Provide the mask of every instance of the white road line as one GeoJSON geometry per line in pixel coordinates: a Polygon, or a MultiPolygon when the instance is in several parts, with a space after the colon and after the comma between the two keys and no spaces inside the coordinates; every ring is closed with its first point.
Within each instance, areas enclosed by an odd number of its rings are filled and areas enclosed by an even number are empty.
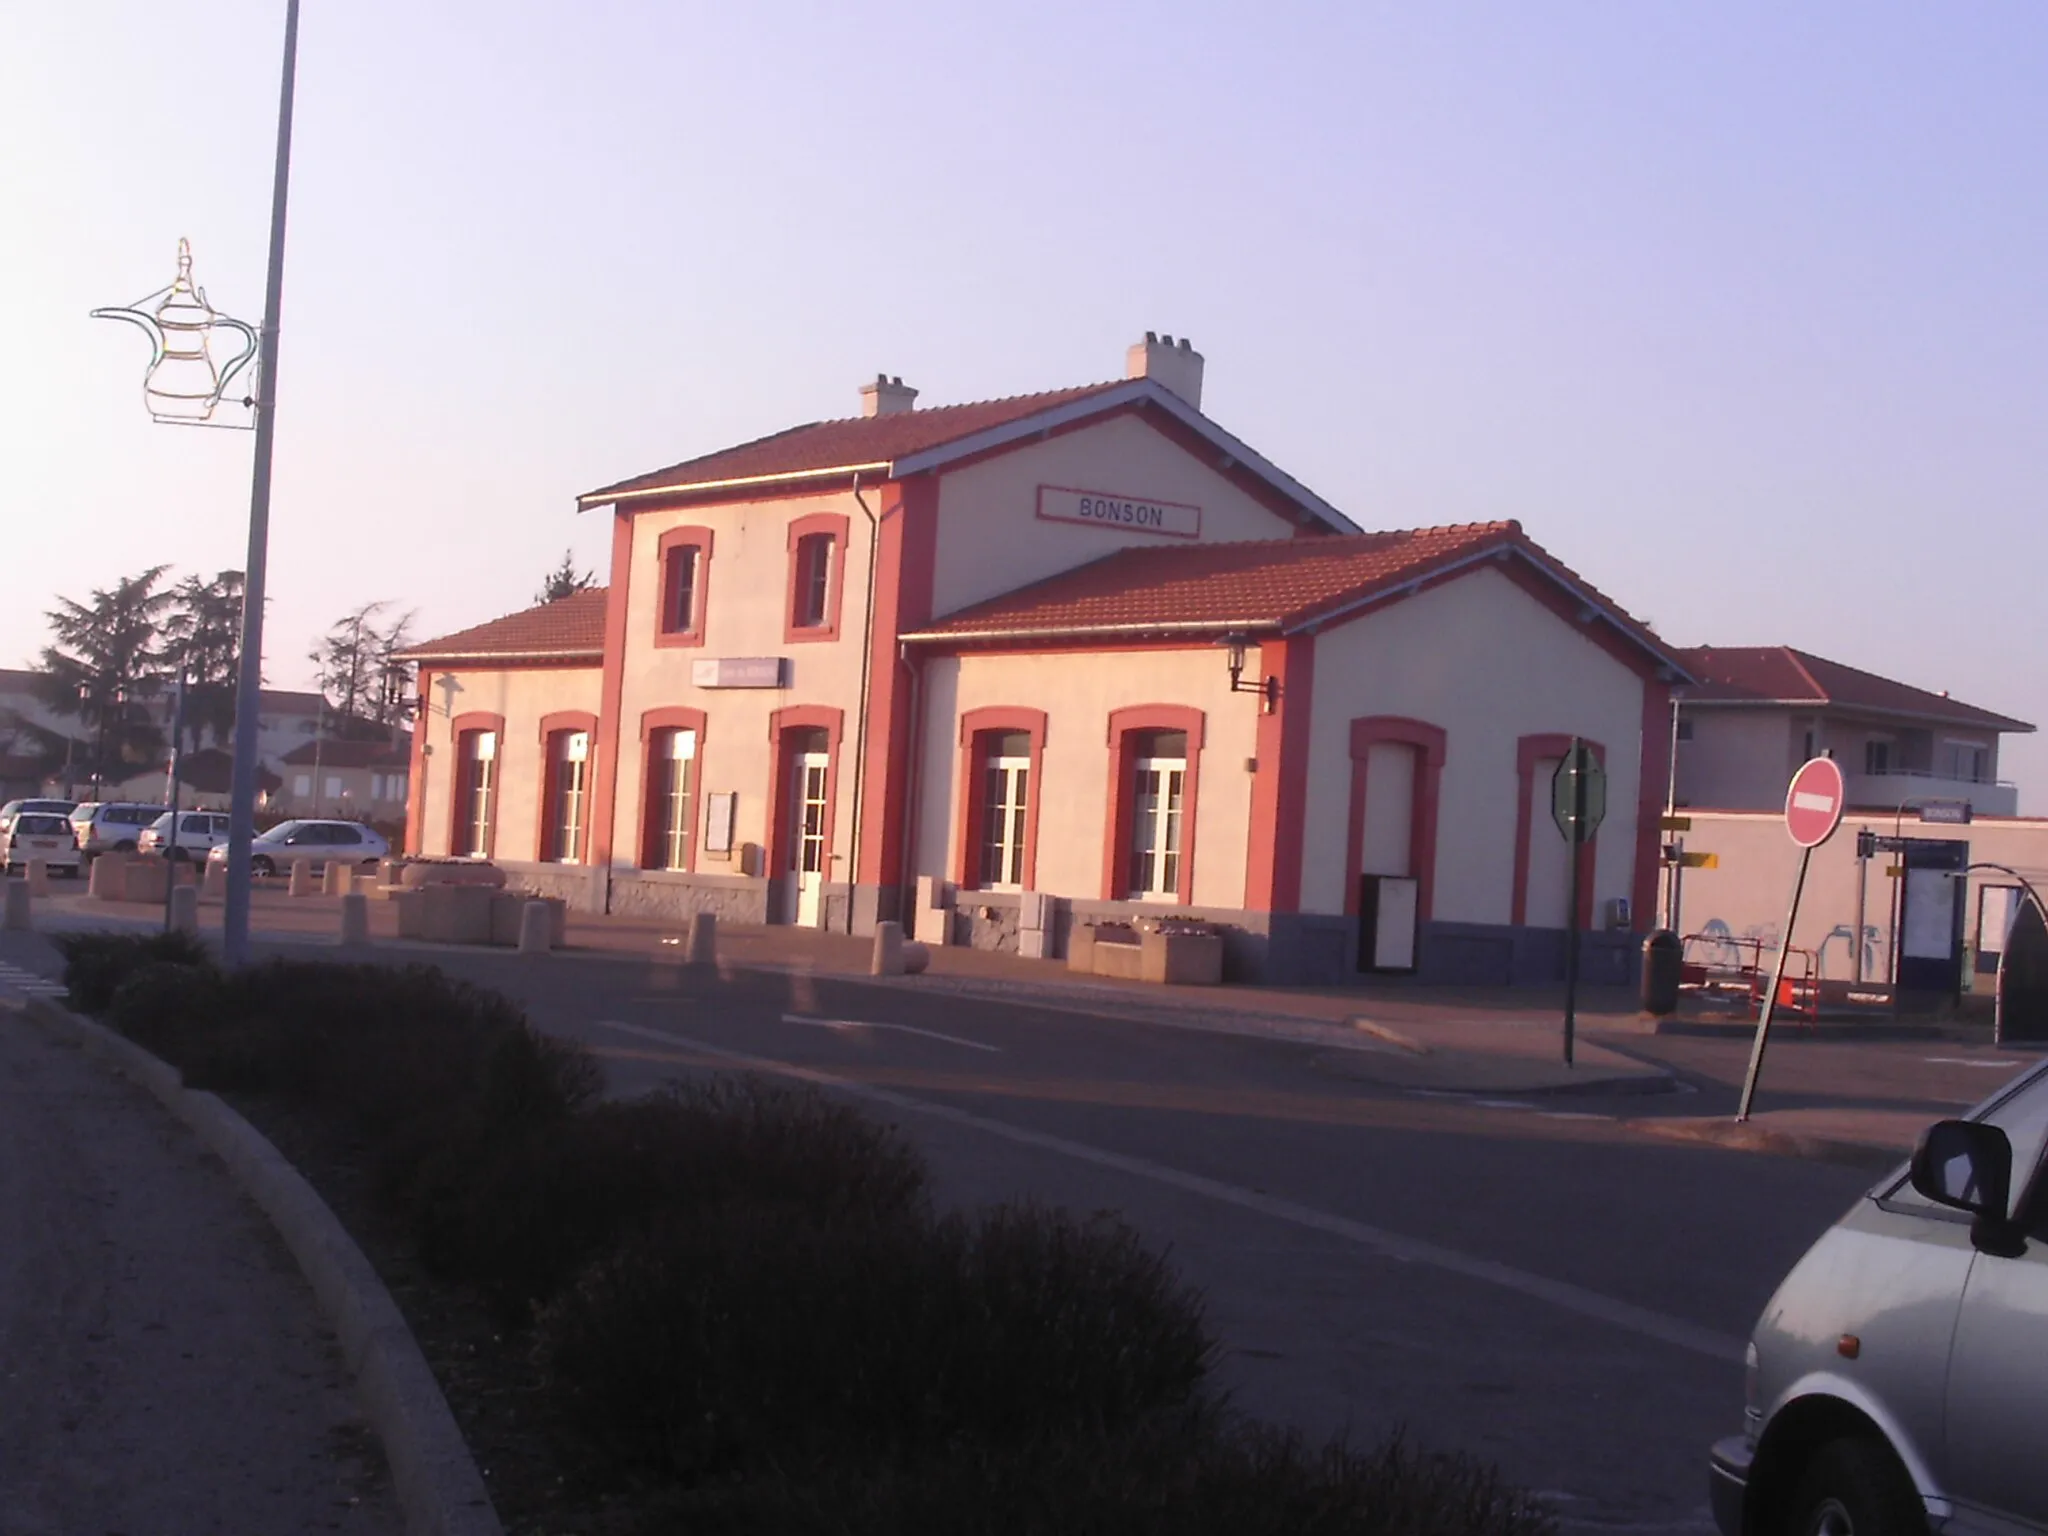
{"type": "Polygon", "coordinates": [[[781,1016],[784,1023],[806,1025],[841,1031],[884,1029],[923,1037],[991,1053],[1002,1053],[1002,1047],[900,1024],[815,1018],[785,1013],[781,1016]]]}
{"type": "Polygon", "coordinates": [[[1195,1194],[1360,1245],[1388,1259],[1426,1265],[1542,1301],[1572,1313],[1724,1363],[1740,1362],[1744,1353],[1744,1341],[1597,1292],[1214,1179],[997,1120],[822,1071],[722,1047],[691,1037],[624,1021],[597,1020],[601,1027],[723,1059],[751,1070],[793,1077],[899,1110],[951,1123],[1195,1194]]]}
{"type": "Polygon", "coordinates": [[[0,962],[0,986],[8,987],[21,991],[43,995],[62,995],[68,990],[64,984],[8,962],[0,962]]]}
{"type": "Polygon", "coordinates": [[[1994,1060],[1953,1057],[1931,1057],[1924,1060],[1929,1064],[1943,1064],[1974,1068],[1989,1068],[2013,1070],[2029,1063],[2021,1060],[1994,1060]]]}

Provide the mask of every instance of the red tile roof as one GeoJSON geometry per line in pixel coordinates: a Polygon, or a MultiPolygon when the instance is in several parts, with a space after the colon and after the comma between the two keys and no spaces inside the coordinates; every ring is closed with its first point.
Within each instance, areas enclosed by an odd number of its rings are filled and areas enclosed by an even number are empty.
{"type": "Polygon", "coordinates": [[[1327,537],[1130,548],[944,617],[910,638],[994,639],[1151,633],[1297,630],[1405,586],[1498,553],[1516,553],[1602,611],[1628,637],[1664,662],[1671,654],[1653,634],[1530,541],[1514,521],[1327,537]]]}
{"type": "Polygon", "coordinates": [[[551,603],[547,603],[408,648],[399,653],[402,658],[418,662],[447,663],[485,659],[495,661],[587,661],[594,665],[602,663],[608,588],[594,586],[551,603]]]}
{"type": "Polygon", "coordinates": [[[1733,705],[1745,704],[1826,707],[1904,717],[1995,731],[2032,732],[2033,725],[1790,647],[1696,647],[1679,652],[1680,658],[1699,681],[1683,695],[1688,702],[1733,705]]]}
{"type": "Polygon", "coordinates": [[[972,403],[810,423],[652,471],[584,495],[580,500],[589,505],[648,490],[887,465],[896,460],[1120,386],[1122,381],[972,403]]]}

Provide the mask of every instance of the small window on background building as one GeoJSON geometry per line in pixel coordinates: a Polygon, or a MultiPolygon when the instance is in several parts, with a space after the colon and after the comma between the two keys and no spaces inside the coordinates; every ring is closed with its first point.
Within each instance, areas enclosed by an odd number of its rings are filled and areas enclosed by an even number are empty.
{"type": "Polygon", "coordinates": [[[343,792],[343,780],[338,776],[331,775],[326,778],[324,796],[329,799],[337,799],[341,797],[343,792]]]}
{"type": "Polygon", "coordinates": [[[1884,740],[1866,740],[1864,755],[1864,770],[1867,775],[1885,775],[1891,770],[1891,742],[1884,740]]]}
{"type": "Polygon", "coordinates": [[[1025,828],[1028,799],[1031,738],[1027,732],[1010,732],[980,736],[983,750],[979,882],[984,889],[1021,889],[1024,881],[1025,828]]]}
{"type": "Polygon", "coordinates": [[[797,544],[793,625],[798,628],[819,628],[827,624],[834,539],[828,532],[804,535],[797,544]]]}
{"type": "Polygon", "coordinates": [[[1815,756],[1816,746],[1816,735],[1814,731],[1809,729],[1803,734],[1802,761],[1809,761],[1815,756]]]}
{"type": "Polygon", "coordinates": [[[1677,719],[1676,732],[1676,739],[1682,742],[1692,740],[1694,735],[1694,721],[1689,717],[1681,715],[1677,719]]]}
{"type": "Polygon", "coordinates": [[[294,775],[293,786],[293,793],[296,798],[309,798],[312,791],[312,777],[307,774],[294,775]]]}
{"type": "Polygon", "coordinates": [[[699,575],[701,551],[696,545],[679,545],[667,550],[663,580],[661,627],[664,634],[689,634],[697,628],[699,575]]]}

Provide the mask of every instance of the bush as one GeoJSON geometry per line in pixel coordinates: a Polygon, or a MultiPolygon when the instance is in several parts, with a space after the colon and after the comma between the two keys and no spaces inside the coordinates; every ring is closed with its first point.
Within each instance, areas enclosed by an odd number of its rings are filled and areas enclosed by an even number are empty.
{"type": "Polygon", "coordinates": [[[450,1136],[424,1168],[413,1201],[421,1257],[440,1274],[477,1286],[508,1326],[529,1321],[534,1307],[553,1299],[575,1273],[630,1233],[644,1232],[656,1218],[746,1202],[793,1210],[816,1222],[886,1220],[923,1212],[928,1174],[920,1155],[894,1132],[807,1087],[796,1089],[745,1077],[681,1085],[632,1101],[600,1104],[513,1138],[477,1133],[450,1136]]]}
{"type": "Polygon", "coordinates": [[[1399,1438],[1363,1453],[1336,1442],[1317,1451],[1297,1437],[1255,1427],[1221,1427],[1211,1415],[1173,1415],[1116,1438],[1070,1441],[1017,1453],[967,1446],[907,1469],[785,1468],[755,1480],[669,1494],[651,1500],[633,1536],[885,1536],[912,1531],[943,1531],[949,1536],[1551,1536],[1555,1519],[1545,1507],[1505,1483],[1493,1468],[1467,1458],[1414,1453],[1399,1438]]]}
{"type": "Polygon", "coordinates": [[[598,1262],[542,1316],[537,1351],[549,1387],[581,1433],[610,1452],[694,1483],[796,1462],[904,1464],[956,1443],[1019,1447],[1116,1432],[1158,1412],[1196,1403],[1212,1350],[1198,1299],[1122,1225],[1031,1206],[1003,1207],[972,1217],[817,1220],[787,1207],[738,1201],[668,1218],[598,1262]]]}
{"type": "Polygon", "coordinates": [[[211,954],[197,938],[179,931],[142,934],[87,932],[56,935],[53,941],[65,961],[64,979],[71,1009],[96,1016],[106,1011],[122,982],[146,965],[212,967],[211,954]]]}

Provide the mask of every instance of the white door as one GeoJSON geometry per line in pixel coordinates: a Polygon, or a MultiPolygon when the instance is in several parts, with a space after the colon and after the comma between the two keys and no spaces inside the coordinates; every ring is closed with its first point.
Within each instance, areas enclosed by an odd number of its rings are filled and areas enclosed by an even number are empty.
{"type": "Polygon", "coordinates": [[[783,910],[794,912],[793,921],[797,926],[820,927],[822,911],[822,894],[829,858],[826,837],[829,757],[823,753],[803,753],[792,759],[793,787],[790,809],[791,867],[787,876],[783,910]]]}
{"type": "Polygon", "coordinates": [[[1529,927],[1561,929],[1568,927],[1570,903],[1571,850],[1552,816],[1553,778],[1561,760],[1547,757],[1536,764],[1529,788],[1529,843],[1525,895],[1525,922],[1529,927]]]}

